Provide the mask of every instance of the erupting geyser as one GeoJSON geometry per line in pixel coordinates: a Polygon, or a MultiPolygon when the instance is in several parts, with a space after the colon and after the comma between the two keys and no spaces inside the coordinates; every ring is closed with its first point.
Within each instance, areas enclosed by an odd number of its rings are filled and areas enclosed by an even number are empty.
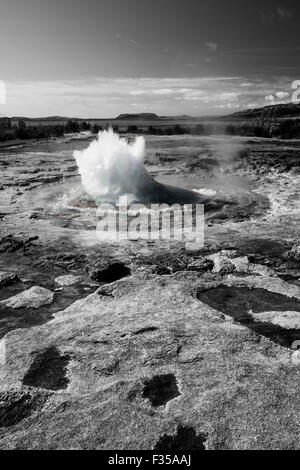
{"type": "Polygon", "coordinates": [[[74,154],[85,191],[96,201],[105,199],[114,200],[121,195],[125,195],[135,198],[141,186],[145,185],[151,178],[143,167],[143,163],[145,151],[145,141],[143,137],[138,137],[133,143],[129,143],[124,139],[121,138],[111,130],[107,130],[99,133],[96,139],[84,151],[75,151],[74,154]]]}
{"type": "Polygon", "coordinates": [[[145,153],[145,141],[144,137],[137,137],[134,142],[130,143],[124,138],[122,138],[111,130],[99,132],[97,138],[84,151],[75,151],[74,155],[81,177],[83,186],[86,192],[93,200],[97,205],[104,201],[109,202],[116,202],[120,196],[126,196],[130,202],[179,204],[206,203],[207,199],[202,196],[197,192],[158,183],[149,174],[143,165],[145,153]]]}

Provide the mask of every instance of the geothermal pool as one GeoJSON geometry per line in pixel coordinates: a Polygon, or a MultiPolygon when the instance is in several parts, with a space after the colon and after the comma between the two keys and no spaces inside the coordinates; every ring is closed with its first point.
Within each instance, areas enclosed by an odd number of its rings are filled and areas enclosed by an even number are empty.
{"type": "Polygon", "coordinates": [[[3,189],[0,194],[0,210],[5,216],[5,230],[26,228],[37,235],[42,234],[47,238],[64,230],[90,231],[96,228],[95,209],[101,202],[117,203],[119,196],[126,195],[129,202],[180,204],[204,203],[206,219],[211,221],[237,220],[241,221],[266,213],[269,207],[269,198],[257,189],[257,181],[253,176],[242,171],[235,171],[241,157],[244,145],[242,139],[227,138],[171,137],[149,138],[138,137],[136,141],[132,138],[130,144],[111,133],[104,133],[97,144],[94,138],[91,143],[86,139],[63,140],[4,150],[1,154],[1,162],[3,170],[3,189]]]}
{"type": "MultiPolygon", "coordinates": [[[[66,236],[72,236],[72,230],[84,232],[95,229],[95,208],[101,200],[115,202],[119,195],[127,195],[130,200],[141,202],[194,203],[204,203],[207,222],[226,224],[261,221],[265,218],[271,221],[272,216],[297,216],[298,180],[287,172],[275,172],[271,164],[261,176],[248,165],[245,149],[264,152],[266,147],[273,147],[275,157],[279,149],[276,143],[270,144],[261,139],[251,139],[218,137],[168,136],[138,138],[135,144],[132,136],[130,146],[116,136],[107,136],[102,148],[93,139],[62,139],[54,141],[30,144],[14,148],[2,149],[0,155],[1,174],[0,209],[2,220],[3,234],[19,231],[54,239],[67,230],[66,236]]],[[[291,152],[298,151],[292,147],[291,152]]]]}

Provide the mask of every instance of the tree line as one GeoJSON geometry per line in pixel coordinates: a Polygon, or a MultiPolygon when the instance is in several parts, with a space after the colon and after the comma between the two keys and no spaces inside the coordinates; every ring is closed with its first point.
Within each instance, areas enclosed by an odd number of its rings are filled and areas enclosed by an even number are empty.
{"type": "MultiPolygon", "coordinates": [[[[163,135],[182,135],[186,134],[199,135],[207,135],[222,134],[236,136],[261,137],[268,138],[295,139],[300,139],[300,119],[288,119],[280,121],[266,121],[263,123],[253,122],[220,124],[199,124],[195,126],[183,126],[179,124],[175,124],[167,127],[151,125],[146,128],[140,128],[136,125],[130,125],[125,129],[119,129],[117,125],[112,126],[115,132],[134,134],[163,135]]],[[[5,125],[0,125],[0,142],[19,139],[23,140],[30,139],[44,139],[59,138],[71,133],[78,133],[84,131],[89,131],[93,134],[97,134],[100,131],[109,127],[96,124],[92,124],[84,121],[70,120],[63,124],[30,126],[23,121],[19,121],[17,126],[13,127],[5,121],[5,125]]]]}
{"type": "Polygon", "coordinates": [[[22,120],[20,120],[17,126],[8,125],[2,126],[0,122],[0,141],[3,142],[18,139],[24,140],[31,139],[39,140],[40,139],[47,139],[63,137],[65,134],[72,133],[78,133],[84,131],[91,131],[95,133],[99,131],[97,126],[91,126],[91,124],[84,121],[83,122],[72,120],[67,121],[65,124],[49,125],[37,125],[31,126],[27,124],[22,120]]]}
{"type": "Polygon", "coordinates": [[[300,119],[286,119],[284,120],[275,122],[271,121],[270,122],[266,121],[260,124],[255,123],[232,124],[228,124],[225,128],[225,134],[235,136],[261,137],[266,138],[291,139],[300,139],[300,119]]]}

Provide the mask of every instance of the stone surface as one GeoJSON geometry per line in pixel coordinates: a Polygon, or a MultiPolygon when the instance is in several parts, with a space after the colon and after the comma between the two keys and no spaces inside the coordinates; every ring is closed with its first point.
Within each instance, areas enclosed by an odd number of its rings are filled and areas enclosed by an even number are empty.
{"type": "Polygon", "coordinates": [[[36,309],[44,305],[51,304],[54,298],[54,293],[49,290],[39,286],[33,286],[33,287],[5,300],[1,301],[0,304],[5,305],[5,306],[13,309],[22,308],[34,308],[36,309]]]}
{"type": "Polygon", "coordinates": [[[294,311],[286,312],[279,312],[274,311],[270,312],[257,313],[252,314],[253,318],[265,322],[270,322],[275,325],[278,325],[284,328],[293,329],[300,329],[300,312],[292,312],[294,311]]]}
{"type": "Polygon", "coordinates": [[[264,276],[276,276],[276,273],[269,267],[254,263],[250,263],[247,256],[238,256],[237,251],[233,250],[220,250],[222,251],[212,254],[206,258],[214,263],[213,272],[221,274],[229,274],[235,272],[249,274],[258,274],[264,276]]]}
{"type": "Polygon", "coordinates": [[[72,285],[80,281],[81,277],[80,276],[70,275],[64,275],[56,278],[55,277],[55,281],[58,285],[63,286],[67,286],[72,285]]]}
{"type": "Polygon", "coordinates": [[[42,409],[49,395],[46,393],[40,393],[34,390],[12,390],[9,392],[0,392],[0,428],[7,429],[17,424],[29,416],[35,411],[39,409],[42,409]]]}
{"type": "Polygon", "coordinates": [[[20,280],[17,274],[15,273],[0,271],[0,287],[2,287],[13,284],[17,282],[20,282],[20,280]]]}
{"type": "Polygon", "coordinates": [[[295,244],[292,248],[291,250],[286,253],[286,257],[289,259],[295,260],[296,261],[300,261],[300,244],[295,244]]]}
{"type": "Polygon", "coordinates": [[[15,237],[11,234],[0,239],[0,253],[9,252],[15,252],[21,250],[25,252],[29,251],[32,246],[34,246],[34,242],[38,239],[38,236],[30,237],[26,239],[21,239],[15,237]]]}
{"type": "Polygon", "coordinates": [[[238,254],[234,251],[227,250],[223,250],[221,251],[212,255],[208,256],[208,259],[212,261],[214,263],[213,272],[223,274],[227,274],[235,271],[235,266],[233,262],[232,263],[232,258],[238,254]]]}
{"type": "MultiPolygon", "coordinates": [[[[300,350],[295,351],[292,355],[292,361],[294,364],[299,366],[300,368],[300,350]]],[[[300,346],[300,345],[298,346],[299,348],[300,346]]]]}
{"type": "MultiPolygon", "coordinates": [[[[74,303],[46,324],[28,329],[11,331],[5,338],[6,360],[0,369],[1,391],[8,397],[17,390],[21,395],[27,391],[23,379],[45,363],[45,351],[55,347],[55,367],[59,367],[63,388],[48,397],[46,406],[34,409],[20,421],[0,430],[0,449],[163,449],[181,450],[196,449],[297,449],[300,443],[299,412],[295,406],[298,400],[300,371],[294,351],[280,346],[237,323],[227,321],[223,314],[200,301],[194,295],[194,286],[216,286],[219,281],[207,280],[195,273],[181,272],[171,276],[158,276],[142,280],[134,275],[103,287],[87,297],[74,303]],[[69,358],[61,364],[62,358],[69,358]]],[[[270,289],[286,294],[288,284],[276,278],[269,278],[268,283],[270,289]]],[[[245,279],[228,278],[228,284],[243,282],[249,285],[260,285],[261,276],[250,276],[245,279]]],[[[289,293],[300,299],[300,287],[292,286],[289,293]]],[[[31,389],[36,389],[32,380],[31,389]]]]}

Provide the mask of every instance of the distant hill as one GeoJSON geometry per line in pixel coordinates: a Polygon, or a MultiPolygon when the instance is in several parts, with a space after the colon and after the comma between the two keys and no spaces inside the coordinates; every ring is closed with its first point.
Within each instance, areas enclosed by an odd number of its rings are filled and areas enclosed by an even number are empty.
{"type": "Polygon", "coordinates": [[[112,128],[121,133],[128,133],[156,135],[179,135],[183,134],[202,135],[212,135],[219,134],[254,137],[290,139],[300,139],[300,104],[288,103],[243,110],[229,115],[220,115],[195,117],[186,115],[160,116],[154,113],[124,113],[115,118],[74,118],[58,116],[52,116],[36,118],[17,117],[4,119],[0,119],[0,140],[11,139],[15,136],[24,135],[30,136],[21,138],[38,138],[42,135],[49,136],[58,136],[62,133],[78,132],[80,130],[90,130],[95,133],[102,129],[112,128]],[[24,121],[25,127],[20,125],[20,121],[24,121]]]}
{"type": "Polygon", "coordinates": [[[108,122],[112,124],[118,121],[131,121],[137,124],[142,121],[157,121],[164,122],[169,121],[178,123],[187,121],[196,122],[235,122],[270,119],[274,120],[291,119],[300,119],[300,103],[288,103],[243,110],[232,114],[226,115],[203,116],[195,117],[186,115],[170,116],[160,116],[154,113],[135,113],[137,114],[125,113],[121,114],[115,118],[103,119],[105,118],[73,118],[61,116],[50,116],[46,117],[32,118],[17,116],[10,118],[13,122],[23,121],[35,123],[34,122],[41,124],[50,122],[53,123],[57,122],[58,123],[70,121],[70,120],[75,121],[98,122],[96,121],[108,122]]]}
{"type": "Polygon", "coordinates": [[[132,114],[128,114],[124,113],[126,114],[121,114],[118,116],[117,116],[116,120],[152,120],[159,119],[159,117],[157,114],[153,113],[142,113],[132,114]]]}
{"type": "Polygon", "coordinates": [[[225,116],[225,119],[228,120],[234,119],[240,120],[245,119],[243,120],[259,119],[263,117],[272,117],[272,119],[300,118],[300,104],[289,103],[287,104],[282,104],[267,106],[260,108],[249,109],[242,111],[234,113],[230,115],[225,116]]]}
{"type": "Polygon", "coordinates": [[[10,119],[14,120],[18,120],[35,121],[60,121],[71,120],[75,120],[78,118],[69,118],[61,116],[55,116],[41,117],[33,118],[22,116],[14,116],[10,119]]]}

